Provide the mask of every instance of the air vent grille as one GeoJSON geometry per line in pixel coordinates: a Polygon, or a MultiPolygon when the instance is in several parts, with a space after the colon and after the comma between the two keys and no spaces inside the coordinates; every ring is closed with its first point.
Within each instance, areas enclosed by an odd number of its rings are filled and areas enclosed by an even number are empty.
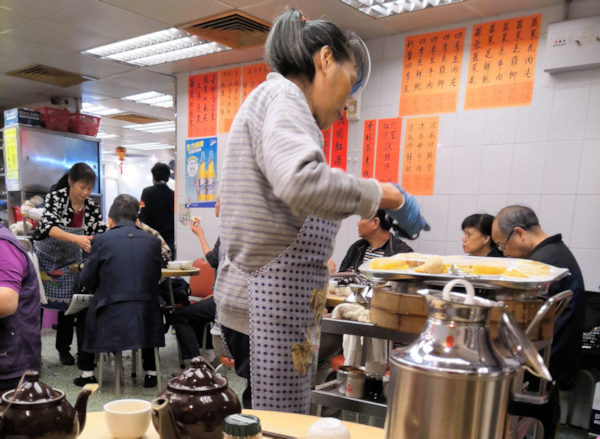
{"type": "Polygon", "coordinates": [[[182,29],[189,33],[197,35],[202,38],[220,43],[235,49],[239,49],[263,44],[270,30],[270,23],[264,21],[241,12],[237,11],[232,11],[227,13],[211,17],[185,25],[182,29]]]}
{"type": "Polygon", "coordinates": [[[86,81],[96,79],[91,77],[85,76],[48,66],[37,64],[13,71],[7,72],[7,75],[13,76],[47,84],[63,87],[68,87],[79,84],[86,81]]]}

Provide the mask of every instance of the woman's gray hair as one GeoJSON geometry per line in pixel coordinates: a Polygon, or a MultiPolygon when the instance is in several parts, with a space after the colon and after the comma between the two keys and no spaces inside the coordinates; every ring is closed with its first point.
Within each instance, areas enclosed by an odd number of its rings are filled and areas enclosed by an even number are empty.
{"type": "Polygon", "coordinates": [[[357,80],[352,89],[352,93],[362,87],[368,78],[370,66],[369,54],[366,46],[359,36],[352,32],[343,32],[334,24],[326,20],[307,20],[298,9],[289,8],[276,19],[265,43],[265,58],[271,69],[285,76],[305,75],[311,83],[315,74],[313,55],[326,45],[331,48],[334,58],[337,62],[341,62],[353,60],[357,67],[357,80]]]}
{"type": "Polygon", "coordinates": [[[529,207],[518,205],[512,205],[504,208],[499,211],[496,217],[497,224],[500,230],[505,237],[508,237],[515,227],[520,227],[525,230],[526,230],[539,225],[539,221],[534,211],[529,207]]]}

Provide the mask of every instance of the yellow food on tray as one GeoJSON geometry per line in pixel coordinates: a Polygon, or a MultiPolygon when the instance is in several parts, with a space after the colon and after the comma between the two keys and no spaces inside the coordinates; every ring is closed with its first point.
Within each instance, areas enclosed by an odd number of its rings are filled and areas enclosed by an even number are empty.
{"type": "Polygon", "coordinates": [[[503,266],[488,264],[473,264],[468,271],[469,272],[476,275],[498,275],[503,274],[507,270],[507,266],[503,266]]]}
{"type": "Polygon", "coordinates": [[[415,268],[414,272],[420,273],[441,274],[444,270],[444,265],[442,257],[436,255],[432,255],[426,259],[425,263],[415,268]]]}
{"type": "Polygon", "coordinates": [[[406,270],[410,269],[410,267],[405,260],[400,259],[388,258],[377,258],[370,261],[369,267],[374,270],[406,270]]]}

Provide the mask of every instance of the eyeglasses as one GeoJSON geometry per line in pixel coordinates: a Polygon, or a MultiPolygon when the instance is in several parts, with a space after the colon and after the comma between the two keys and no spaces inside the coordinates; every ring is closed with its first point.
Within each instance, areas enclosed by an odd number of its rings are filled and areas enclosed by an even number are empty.
{"type": "Polygon", "coordinates": [[[517,228],[513,228],[503,245],[497,244],[498,251],[499,249],[502,253],[503,252],[507,244],[508,244],[516,229],[517,228]]]}

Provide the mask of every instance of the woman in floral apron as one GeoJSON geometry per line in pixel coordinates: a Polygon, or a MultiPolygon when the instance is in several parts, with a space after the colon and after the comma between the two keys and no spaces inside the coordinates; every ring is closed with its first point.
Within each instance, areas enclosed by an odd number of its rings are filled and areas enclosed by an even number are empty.
{"type": "MultiPolygon", "coordinates": [[[[69,351],[73,336],[74,316],[64,316],[64,312],[68,307],[77,283],[78,265],[90,250],[93,236],[106,230],[106,226],[101,217],[100,208],[89,198],[96,181],[96,175],[92,168],[84,163],[76,163],[51,189],[45,200],[45,212],[34,235],[34,248],[39,260],[40,271],[48,303],[43,307],[59,311],[56,345],[62,364],[74,365],[74,359],[69,351]]],[[[78,347],[80,344],[80,328],[78,327],[78,347]]]]}
{"type": "MultiPolygon", "coordinates": [[[[265,45],[265,57],[273,73],[247,97],[236,116],[227,139],[221,190],[220,236],[224,254],[215,286],[217,316],[227,345],[234,359],[237,373],[249,381],[243,396],[244,406],[260,409],[307,413],[309,409],[311,376],[316,364],[320,338],[320,323],[325,301],[328,275],[327,264],[341,219],[355,214],[371,219],[379,208],[388,209],[404,231],[413,238],[429,227],[420,214],[415,199],[396,185],[360,178],[328,166],[323,155],[323,130],[342,117],[348,100],[358,95],[368,80],[370,64],[367,48],[357,35],[340,31],[333,23],[323,20],[307,20],[298,10],[290,9],[276,20],[265,45]]],[[[339,156],[340,144],[332,144],[332,157],[339,156]]],[[[333,131],[347,129],[340,123],[333,131]]],[[[352,135],[363,138],[357,130],[352,135]]]]}

